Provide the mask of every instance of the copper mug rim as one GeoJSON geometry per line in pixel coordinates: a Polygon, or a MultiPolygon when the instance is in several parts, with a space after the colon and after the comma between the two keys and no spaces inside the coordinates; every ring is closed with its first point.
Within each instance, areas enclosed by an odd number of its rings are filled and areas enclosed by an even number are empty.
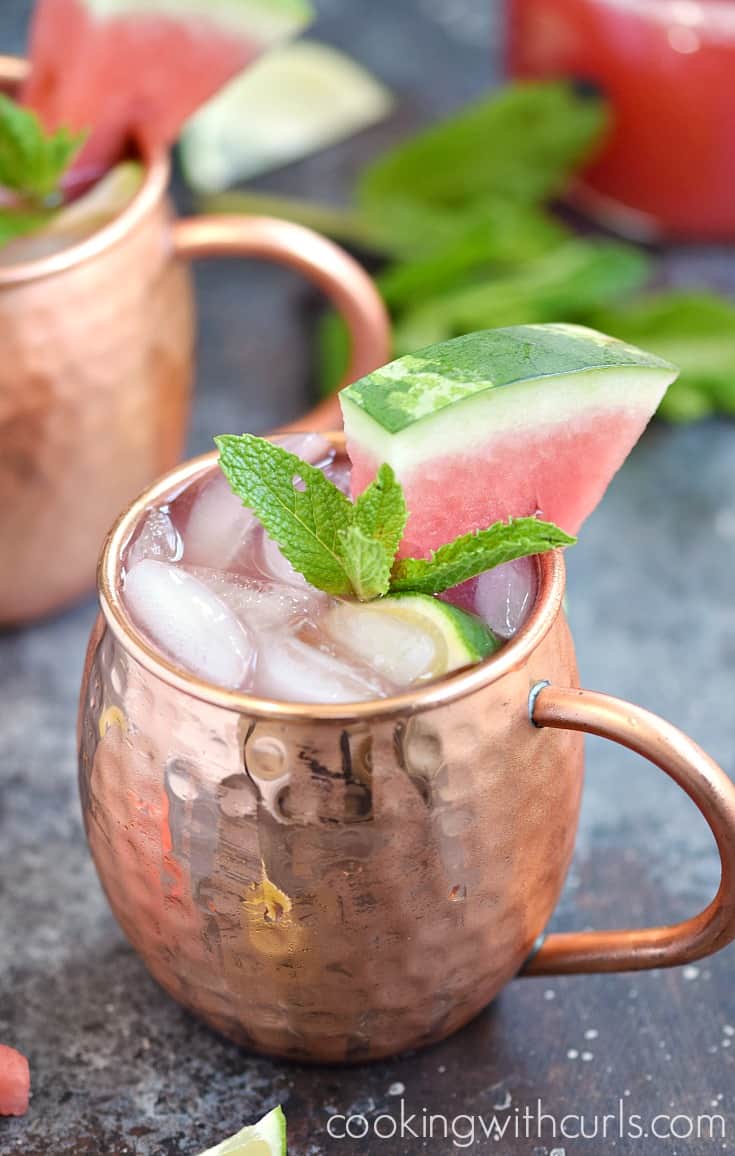
{"type": "MultiPolygon", "coordinates": [[[[237,713],[263,718],[285,720],[359,721],[421,712],[455,701],[497,681],[524,663],[550,630],[561,608],[565,586],[565,566],[561,550],[538,556],[539,585],[535,604],[525,624],[496,654],[477,665],[423,686],[386,698],[355,703],[313,704],[266,699],[219,687],[184,671],[170,661],[141,633],[127,612],[122,593],[122,562],[124,553],[145,510],[180,491],[198,477],[203,476],[217,463],[217,452],[213,451],[188,460],[161,477],[134,500],[115,522],[104,543],[98,566],[98,593],[102,613],[110,629],[123,647],[139,664],[163,681],[193,698],[237,713]]],[[[344,448],[344,434],[333,432],[326,435],[339,451],[344,448]]]]}
{"type": "Polygon", "coordinates": [[[141,153],[138,158],[144,166],[144,178],[141,186],[127,205],[109,221],[96,230],[88,237],[66,246],[59,252],[25,261],[21,261],[0,267],[0,287],[21,284],[54,276],[93,259],[125,239],[162,199],[168,186],[170,171],[169,155],[162,152],[147,158],[141,153]]]}

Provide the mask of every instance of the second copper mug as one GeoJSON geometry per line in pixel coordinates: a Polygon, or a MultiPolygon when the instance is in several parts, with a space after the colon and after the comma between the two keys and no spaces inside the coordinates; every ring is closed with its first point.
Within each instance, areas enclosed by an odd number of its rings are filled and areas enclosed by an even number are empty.
{"type": "MultiPolygon", "coordinates": [[[[370,277],[343,250],[309,230],[282,220],[229,216],[176,221],[167,194],[170,164],[165,153],[147,159],[143,187],[121,214],[89,238],[50,256],[0,268],[0,627],[53,611],[91,588],[102,539],[115,515],[146,485],[181,458],[187,426],[195,330],[189,257],[234,256],[268,259],[291,266],[315,282],[343,313],[352,337],[352,357],[345,381],[353,380],[389,360],[389,329],[385,310],[370,277]]],[[[25,62],[0,57],[0,87],[12,88],[25,74],[25,62]]]]}
{"type": "Polygon", "coordinates": [[[109,901],[123,930],[156,979],[170,994],[221,1032],[251,1049],[294,1059],[339,1062],[373,1059],[440,1040],[475,1016],[515,976],[619,971],[675,965],[713,953],[735,937],[735,786],[701,749],[674,727],[637,706],[579,688],[574,648],[563,610],[564,564],[560,553],[539,559],[539,594],[530,618],[510,642],[483,664],[389,699],[346,706],[272,702],[217,688],[181,671],[148,644],[128,616],[121,591],[124,552],[146,510],[218,467],[212,454],[179,467],[142,495],[118,521],[105,545],[99,572],[100,614],[88,650],[79,714],[80,783],[88,842],[109,901]],[[543,935],[560,895],[575,840],[583,774],[583,731],[606,737],[650,759],[687,792],[712,828],[723,864],[719,892],[707,909],[682,924],[641,929],[543,935]]]}

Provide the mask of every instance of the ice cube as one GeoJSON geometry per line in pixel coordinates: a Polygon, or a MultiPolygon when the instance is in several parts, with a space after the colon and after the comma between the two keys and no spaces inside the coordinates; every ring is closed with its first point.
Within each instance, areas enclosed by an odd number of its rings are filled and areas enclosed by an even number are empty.
{"type": "Polygon", "coordinates": [[[308,703],[337,703],[369,700],[387,695],[390,690],[378,679],[351,667],[344,661],[297,638],[274,635],[261,649],[256,670],[255,693],[267,698],[308,703]]]}
{"type": "Polygon", "coordinates": [[[297,588],[307,588],[308,584],[305,579],[291,564],[282,553],[277,543],[262,531],[262,537],[256,548],[254,556],[256,565],[265,577],[279,583],[291,585],[297,588]]]}
{"type": "Polygon", "coordinates": [[[224,474],[219,469],[205,479],[193,503],[183,532],[184,558],[187,564],[224,570],[237,569],[238,561],[250,545],[249,538],[259,524],[252,512],[244,507],[240,498],[234,494],[224,474]]]}
{"type": "Polygon", "coordinates": [[[349,495],[350,489],[351,463],[344,458],[340,458],[324,468],[325,475],[344,493],[349,495]]]}
{"type": "Polygon", "coordinates": [[[230,688],[242,687],[248,682],[255,660],[255,649],[249,632],[217,594],[198,578],[174,564],[146,558],[131,567],[125,578],[124,598],[131,615],[144,632],[175,661],[188,671],[215,684],[230,688]]]}
{"type": "Polygon", "coordinates": [[[303,622],[316,616],[322,607],[328,603],[328,596],[304,584],[303,589],[292,585],[278,585],[274,583],[243,578],[198,567],[190,571],[213,590],[249,629],[256,633],[268,632],[303,622]]]}
{"type": "Polygon", "coordinates": [[[172,562],[180,559],[183,552],[183,543],[166,507],[152,507],[146,511],[127,556],[127,566],[131,567],[141,560],[148,558],[172,562]]]}
{"type": "Polygon", "coordinates": [[[336,451],[329,441],[320,434],[315,432],[297,432],[291,434],[275,435],[271,440],[282,448],[313,465],[322,467],[333,461],[336,451]]]}
{"type": "Polygon", "coordinates": [[[363,605],[358,603],[342,602],[335,605],[323,618],[321,624],[325,632],[338,646],[399,687],[405,687],[446,671],[447,649],[441,634],[429,624],[388,604],[363,605]]]}
{"type": "Polygon", "coordinates": [[[447,598],[456,605],[474,612],[501,638],[511,638],[525,622],[535,602],[537,594],[537,568],[534,558],[523,558],[499,566],[487,571],[469,582],[448,592],[447,598]]]}

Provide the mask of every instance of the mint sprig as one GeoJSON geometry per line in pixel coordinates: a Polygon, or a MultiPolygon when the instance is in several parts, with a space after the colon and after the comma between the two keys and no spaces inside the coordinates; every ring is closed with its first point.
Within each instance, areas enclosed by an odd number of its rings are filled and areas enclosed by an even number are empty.
{"type": "Polygon", "coordinates": [[[354,509],[347,497],[316,467],[266,440],[252,435],[225,435],[214,439],[220,451],[220,464],[233,490],[256,515],[269,535],[278,543],[284,556],[313,585],[333,595],[348,595],[355,589],[344,564],[345,541],[340,534],[354,524],[354,509]],[[294,484],[298,479],[303,483],[303,490],[294,484]]]}
{"type": "Polygon", "coordinates": [[[366,536],[375,538],[383,545],[391,563],[401,542],[408,515],[403,490],[389,465],[382,464],[373,482],[359,495],[355,504],[355,524],[366,536]]]}
{"type": "Polygon", "coordinates": [[[48,134],[35,113],[17,104],[6,96],[0,93],[0,185],[18,194],[22,200],[40,205],[57,190],[62,176],[84,141],[86,133],[71,133],[65,127],[48,134]]]}
{"type": "Polygon", "coordinates": [[[552,523],[542,521],[534,517],[524,517],[496,523],[486,529],[466,534],[434,551],[428,559],[400,559],[394,564],[390,585],[390,593],[407,592],[438,594],[499,565],[525,557],[574,544],[577,540],[552,523]]]}
{"type": "Polygon", "coordinates": [[[340,546],[342,551],[343,565],[352,587],[352,592],[361,601],[369,601],[388,593],[390,582],[392,557],[379,539],[366,534],[355,524],[340,532],[340,546]]]}
{"type": "Polygon", "coordinates": [[[293,567],[312,585],[332,595],[368,601],[390,593],[407,592],[437,594],[505,562],[574,544],[576,540],[554,524],[531,517],[499,522],[485,530],[467,534],[439,548],[427,559],[395,559],[408,516],[402,488],[389,464],[382,464],[376,477],[353,504],[318,468],[267,440],[248,434],[219,436],[214,439],[220,453],[220,465],[234,493],[252,510],[293,567]]]}

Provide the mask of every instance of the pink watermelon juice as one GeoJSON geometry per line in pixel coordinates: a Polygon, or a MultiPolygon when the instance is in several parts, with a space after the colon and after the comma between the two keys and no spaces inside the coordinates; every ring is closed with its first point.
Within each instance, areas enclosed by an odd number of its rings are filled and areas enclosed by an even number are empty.
{"type": "Polygon", "coordinates": [[[613,106],[613,125],[602,152],[587,169],[580,197],[581,203],[604,220],[628,230],[706,240],[735,239],[735,214],[731,197],[735,180],[735,87],[732,76],[735,60],[735,3],[731,0],[511,0],[508,16],[508,62],[512,75],[524,79],[570,77],[593,83],[603,90],[613,106]]]}
{"type": "MultiPolygon", "coordinates": [[[[414,611],[408,599],[388,608],[389,598],[363,604],[335,598],[313,587],[295,571],[253,515],[232,492],[217,466],[168,501],[150,509],[131,543],[125,560],[124,595],[130,616],[146,636],[174,663],[206,681],[269,699],[333,703],[383,698],[448,673],[453,624],[465,625],[448,601],[435,600],[436,620],[414,611]]],[[[494,570],[492,588],[478,579],[458,590],[455,601],[464,610],[481,615],[488,654],[517,632],[532,608],[536,585],[536,561],[529,558],[494,570]]],[[[320,467],[342,490],[350,487],[350,467],[319,434],[290,435],[287,448],[320,467]]],[[[484,655],[469,652],[457,660],[464,666],[484,655]]]]}

